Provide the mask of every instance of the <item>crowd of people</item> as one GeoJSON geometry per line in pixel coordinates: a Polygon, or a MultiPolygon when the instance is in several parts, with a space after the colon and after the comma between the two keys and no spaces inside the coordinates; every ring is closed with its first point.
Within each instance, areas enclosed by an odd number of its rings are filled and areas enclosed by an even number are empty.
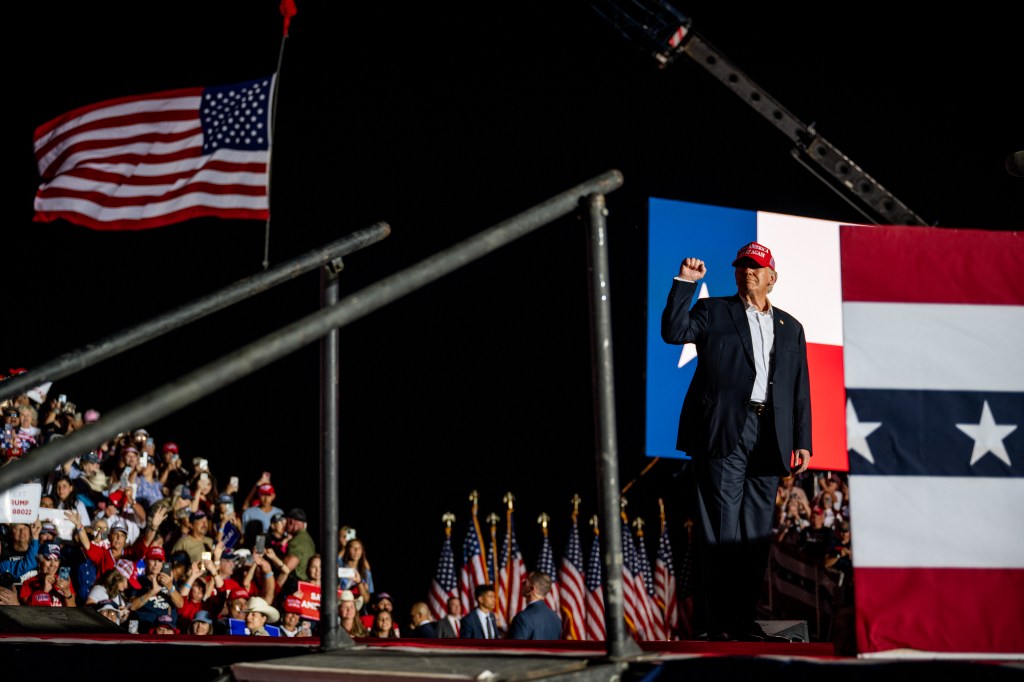
{"type": "Polygon", "coordinates": [[[774,542],[791,550],[808,562],[819,566],[826,571],[834,584],[839,588],[836,598],[838,607],[852,605],[853,593],[853,555],[850,516],[850,495],[847,477],[839,472],[806,472],[805,474],[783,478],[779,486],[776,501],[776,514],[773,528],[774,542]]]}
{"type": "MultiPolygon", "coordinates": [[[[277,491],[269,472],[261,472],[244,495],[235,476],[225,484],[217,479],[207,458],[188,458],[174,441],[159,441],[143,427],[115,437],[29,482],[40,484],[39,518],[30,523],[0,523],[0,605],[91,608],[130,634],[195,635],[228,634],[299,637],[316,635],[319,620],[318,597],[323,561],[307,528],[307,513],[297,505],[286,511],[277,505],[277,491]]],[[[0,453],[3,465],[31,456],[33,450],[101,420],[98,410],[80,411],[62,395],[51,398],[32,391],[3,402],[4,432],[0,453]]],[[[358,593],[362,618],[373,618],[369,607],[374,594],[372,573],[363,544],[349,527],[341,529],[336,565],[344,570],[342,602],[358,593]]]]}
{"type": "MultiPolygon", "coordinates": [[[[40,484],[39,517],[30,523],[0,523],[0,606],[90,608],[127,634],[311,637],[318,634],[320,584],[324,566],[301,507],[279,508],[271,472],[262,472],[243,496],[236,476],[222,486],[205,457],[188,458],[174,441],[159,441],[143,427],[115,437],[29,482],[40,484]]],[[[389,593],[376,590],[364,543],[350,526],[340,527],[337,566],[340,592],[337,622],[351,637],[402,637],[402,626],[389,593]]],[[[37,448],[101,420],[97,410],[80,411],[62,395],[51,399],[31,392],[2,403],[5,427],[0,457],[3,466],[29,455],[37,448]]],[[[405,637],[458,637],[475,630],[461,628],[461,604],[454,598],[449,617],[435,624],[426,602],[411,604],[405,637]]],[[[537,572],[524,580],[524,594],[545,595],[551,590],[551,577],[537,572]]],[[[493,612],[495,602],[493,585],[477,593],[478,606],[467,618],[493,612]]],[[[520,619],[518,638],[536,638],[535,617],[520,619]]],[[[510,634],[482,628],[480,638],[499,638],[510,634]]]]}

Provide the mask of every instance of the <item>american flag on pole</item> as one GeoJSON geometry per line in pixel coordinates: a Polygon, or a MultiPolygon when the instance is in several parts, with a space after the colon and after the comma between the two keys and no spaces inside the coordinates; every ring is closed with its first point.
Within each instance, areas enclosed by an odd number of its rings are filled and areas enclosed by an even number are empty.
{"type": "Polygon", "coordinates": [[[596,515],[590,520],[593,526],[594,534],[586,570],[585,629],[585,639],[591,641],[602,641],[606,640],[605,609],[603,586],[602,556],[600,549],[598,519],[596,515]]]}
{"type": "Polygon", "coordinates": [[[554,560],[554,556],[549,537],[548,530],[549,515],[542,513],[538,519],[538,523],[542,526],[542,542],[537,565],[537,570],[549,576],[552,582],[551,590],[545,598],[545,603],[561,618],[560,597],[560,591],[557,579],[557,573],[554,560]]]}
{"type": "Polygon", "coordinates": [[[459,591],[464,613],[469,613],[476,606],[475,593],[477,586],[490,583],[490,579],[483,554],[483,543],[477,518],[478,502],[478,491],[473,491],[470,496],[472,503],[471,521],[467,529],[467,533],[463,543],[463,557],[459,580],[459,591]]]}
{"type": "Polygon", "coordinates": [[[661,523],[661,530],[655,564],[654,584],[655,600],[658,607],[663,616],[667,639],[672,639],[678,628],[679,624],[676,590],[676,577],[674,566],[673,555],[668,533],[663,500],[659,500],[661,523]]]}
{"type": "Polygon", "coordinates": [[[502,563],[499,568],[498,585],[498,604],[495,616],[499,626],[507,630],[513,618],[521,609],[521,589],[522,583],[527,573],[522,555],[515,537],[513,515],[513,506],[514,498],[511,493],[506,493],[504,500],[508,506],[507,513],[507,522],[502,553],[502,563]]]}
{"type": "Polygon", "coordinates": [[[188,88],[117,98],[78,108],[37,127],[34,137],[35,156],[41,181],[34,200],[35,222],[50,222],[61,219],[96,230],[137,230],[160,227],[185,220],[202,217],[266,220],[269,216],[268,183],[271,103],[275,78],[271,76],[226,86],[188,88]]]}
{"type": "Polygon", "coordinates": [[[840,228],[847,432],[858,655],[904,649],[950,654],[1017,655],[1024,651],[1024,537],[1024,374],[1020,359],[1024,341],[1024,287],[1020,283],[1020,262],[1024,249],[1024,233],[940,228],[845,226],[840,228]]]}
{"type": "Polygon", "coordinates": [[[447,616],[447,603],[449,598],[460,596],[458,581],[456,577],[454,555],[451,543],[451,525],[455,519],[454,514],[447,513],[442,517],[446,524],[445,529],[445,536],[439,557],[436,572],[431,584],[431,588],[428,597],[428,604],[435,619],[439,620],[447,616]]]}
{"type": "Polygon", "coordinates": [[[643,519],[638,517],[634,520],[634,524],[637,529],[636,548],[636,569],[635,578],[641,582],[639,588],[646,597],[644,603],[649,627],[648,636],[650,640],[660,641],[668,639],[664,624],[664,616],[657,603],[654,585],[654,576],[651,567],[645,543],[643,528],[643,519]]]}
{"type": "Polygon", "coordinates": [[[559,568],[559,577],[561,604],[561,612],[563,623],[563,638],[569,640],[585,640],[586,583],[583,558],[577,522],[579,497],[575,495],[572,521],[564,553],[559,568]]]}
{"type": "Polygon", "coordinates": [[[623,570],[624,613],[627,625],[636,640],[641,641],[652,639],[648,603],[648,597],[639,570],[636,547],[629,529],[629,524],[626,514],[622,510],[621,515],[621,530],[623,553],[623,570]]]}

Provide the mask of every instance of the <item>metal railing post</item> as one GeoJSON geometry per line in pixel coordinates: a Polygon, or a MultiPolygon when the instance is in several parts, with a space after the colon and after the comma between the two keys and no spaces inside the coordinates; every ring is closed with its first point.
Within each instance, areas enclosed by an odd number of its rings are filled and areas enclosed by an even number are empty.
{"type": "Polygon", "coordinates": [[[620,492],[615,407],[609,272],[605,197],[602,193],[587,196],[589,224],[588,268],[590,272],[591,339],[594,376],[596,451],[602,535],[602,555],[606,609],[605,620],[609,659],[618,661],[640,653],[640,648],[626,632],[624,613],[623,558],[620,510],[620,492]]]}
{"type": "MultiPolygon", "coordinates": [[[[337,591],[339,579],[337,568],[339,493],[339,349],[340,331],[334,327],[322,338],[322,394],[321,398],[322,440],[321,484],[322,491],[321,510],[321,527],[322,531],[320,627],[321,650],[330,651],[341,647],[337,591]]],[[[343,266],[340,257],[321,268],[322,294],[322,309],[328,309],[337,304],[339,296],[338,275],[343,266]]],[[[348,647],[353,645],[351,638],[346,638],[348,647]]]]}

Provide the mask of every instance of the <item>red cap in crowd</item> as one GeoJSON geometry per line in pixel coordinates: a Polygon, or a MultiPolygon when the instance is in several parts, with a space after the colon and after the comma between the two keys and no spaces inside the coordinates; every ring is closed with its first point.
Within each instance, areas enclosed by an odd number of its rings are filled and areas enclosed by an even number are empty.
{"type": "Polygon", "coordinates": [[[302,602],[300,598],[294,595],[289,595],[285,600],[283,606],[283,610],[288,613],[302,614],[302,602]]]}
{"type": "Polygon", "coordinates": [[[272,484],[266,483],[268,484],[263,484],[259,486],[258,490],[259,494],[275,494],[275,490],[272,484]]]}
{"type": "Polygon", "coordinates": [[[154,559],[163,561],[167,558],[163,547],[159,546],[153,546],[148,548],[144,557],[148,560],[154,559]]]}

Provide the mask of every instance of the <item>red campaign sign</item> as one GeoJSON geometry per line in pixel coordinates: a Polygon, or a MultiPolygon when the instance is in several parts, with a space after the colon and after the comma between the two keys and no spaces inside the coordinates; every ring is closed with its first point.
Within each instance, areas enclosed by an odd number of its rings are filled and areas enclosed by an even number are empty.
{"type": "MultiPolygon", "coordinates": [[[[292,594],[301,601],[301,607],[300,616],[305,619],[319,621],[320,617],[321,590],[319,585],[308,582],[298,581],[298,589],[292,594]]],[[[339,599],[341,594],[341,590],[339,586],[338,593],[339,599]]]]}

